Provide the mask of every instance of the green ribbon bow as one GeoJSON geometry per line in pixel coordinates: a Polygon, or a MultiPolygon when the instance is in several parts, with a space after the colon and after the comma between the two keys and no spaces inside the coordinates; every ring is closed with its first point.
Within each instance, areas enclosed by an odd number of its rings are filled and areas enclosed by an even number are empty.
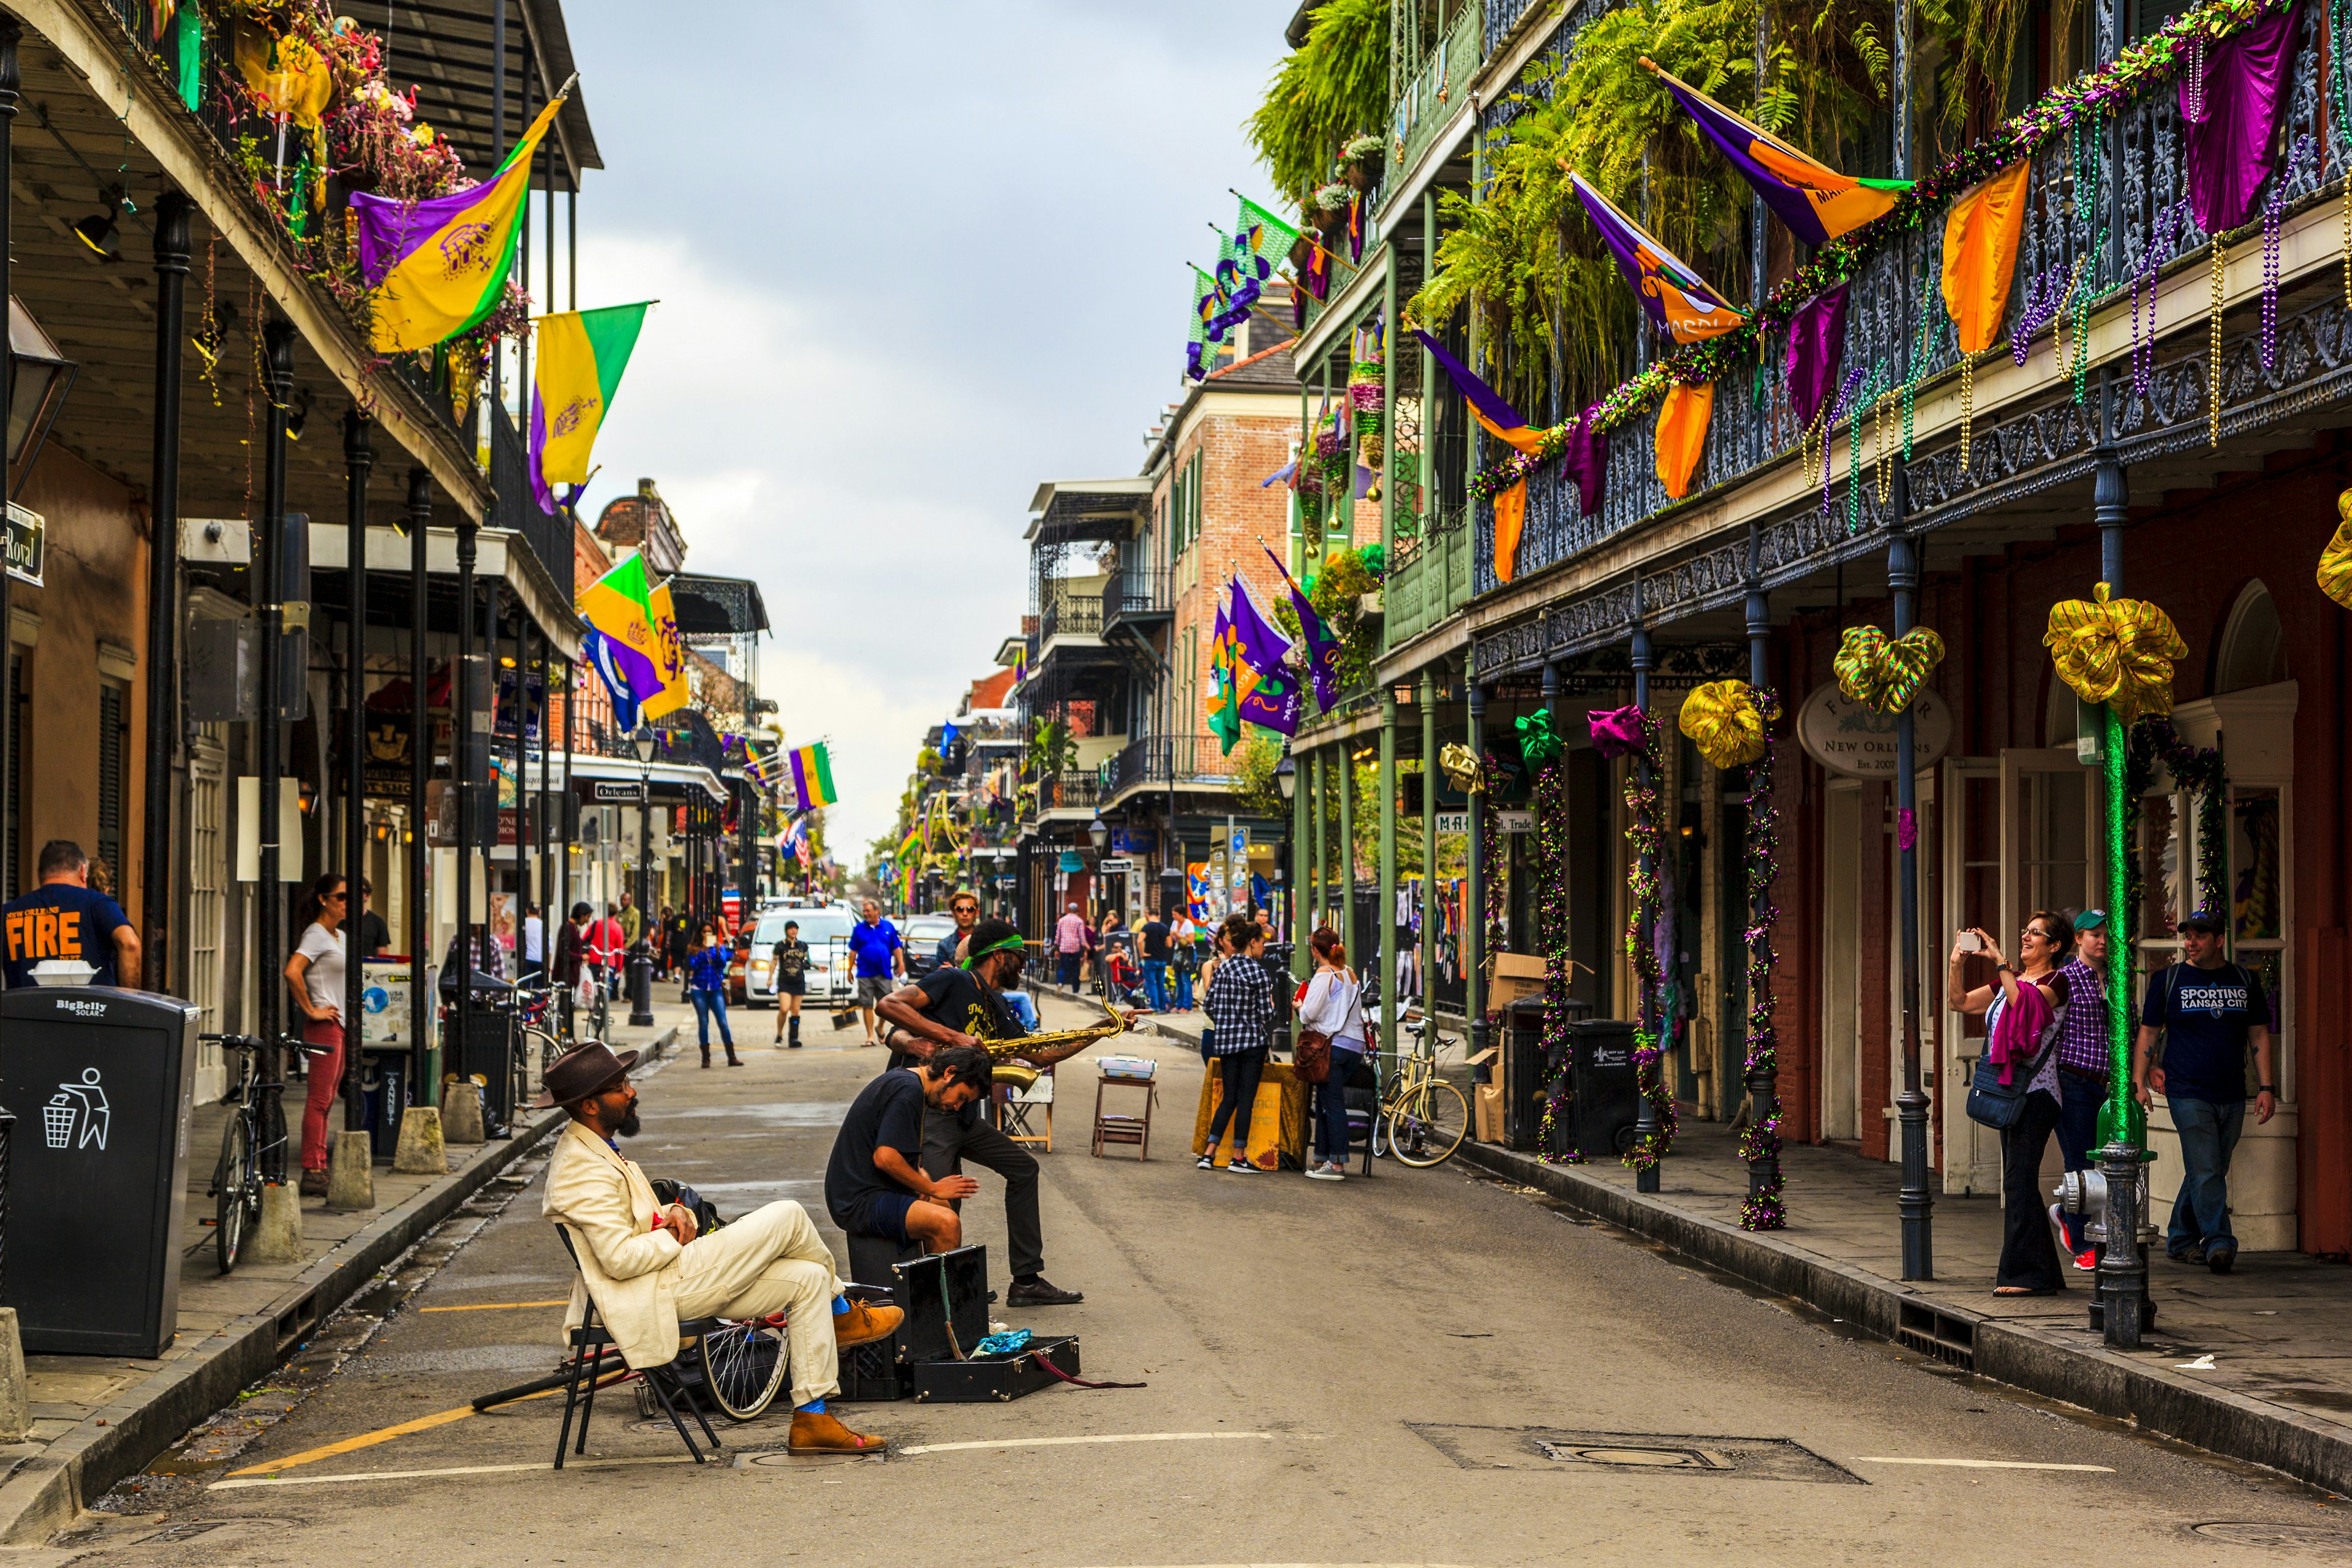
{"type": "Polygon", "coordinates": [[[1558,757],[1562,750],[1562,740],[1551,731],[1549,709],[1544,709],[1517,718],[1515,722],[1523,761],[1531,768],[1540,768],[1558,757]]]}
{"type": "Polygon", "coordinates": [[[1866,625],[1847,629],[1832,665],[1842,692],[1850,700],[1883,713],[1896,714],[1907,708],[1944,655],[1944,646],[1938,635],[1926,626],[1916,627],[1899,638],[1890,638],[1878,626],[1866,625]]]}

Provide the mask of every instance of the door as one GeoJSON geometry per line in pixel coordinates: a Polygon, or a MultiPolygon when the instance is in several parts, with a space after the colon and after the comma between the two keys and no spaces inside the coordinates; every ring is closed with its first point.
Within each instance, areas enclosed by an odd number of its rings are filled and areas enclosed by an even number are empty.
{"type": "Polygon", "coordinates": [[[1822,1125],[1825,1138],[1836,1141],[1860,1139],[1860,1068],[1861,905],[1864,826],[1860,782],[1833,776],[1824,797],[1823,868],[1823,928],[1822,933],[1822,1125]]]}
{"type": "MultiPolygon", "coordinates": [[[[1929,1050],[1924,1020],[1936,1019],[1933,1091],[1942,1107],[1944,1191],[1954,1194],[1999,1194],[2000,1184],[2000,1136],[1966,1117],[1967,1084],[1987,1044],[1981,1016],[1958,1014],[1948,1006],[1948,956],[1956,931],[1979,925],[1997,932],[2009,927],[2000,900],[2002,764],[1994,758],[1946,759],[1936,780],[1936,832],[1931,841],[1937,846],[1937,899],[1923,899],[1922,961],[1923,1081],[1929,1050]],[[1924,921],[1931,910],[1941,915],[1931,934],[1924,921]]],[[[1970,978],[1981,983],[1990,965],[1971,965],[1970,978]]],[[[1900,1086],[1899,1041],[1894,1082],[1900,1086]]]]}
{"type": "MultiPolygon", "coordinates": [[[[188,960],[184,981],[187,1000],[201,1008],[200,1031],[211,1033],[226,1030],[220,1011],[223,974],[224,884],[226,873],[225,820],[225,750],[218,738],[220,726],[207,724],[189,747],[188,858],[185,910],[188,960]]],[[[217,1044],[200,1043],[194,1094],[200,1104],[216,1100],[226,1089],[226,1065],[217,1044]]]]}

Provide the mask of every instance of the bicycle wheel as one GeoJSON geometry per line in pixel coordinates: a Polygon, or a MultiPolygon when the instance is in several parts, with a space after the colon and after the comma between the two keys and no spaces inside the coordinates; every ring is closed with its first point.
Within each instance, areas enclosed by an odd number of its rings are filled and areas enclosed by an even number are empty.
{"type": "Polygon", "coordinates": [[[1387,1158],[1392,1152],[1387,1131],[1389,1121],[1404,1095],[1404,1078],[1402,1071],[1393,1071],[1381,1085],[1372,1115],[1368,1137],[1373,1158],[1387,1158]]]}
{"type": "Polygon", "coordinates": [[[1466,1136],[1469,1125],[1468,1104],[1459,1089],[1444,1079],[1433,1079],[1418,1087],[1391,1114],[1389,1130],[1391,1152],[1403,1164],[1420,1169],[1433,1166],[1451,1157],[1466,1136]]]}
{"type": "Polygon", "coordinates": [[[754,1419],[768,1407],[784,1383],[789,1363],[783,1329],[762,1319],[728,1323],[699,1340],[698,1354],[705,1384],[722,1413],[738,1423],[754,1419]]]}
{"type": "Polygon", "coordinates": [[[215,1175],[215,1253],[220,1274],[231,1273],[237,1261],[245,1234],[253,1174],[254,1154],[250,1126],[242,1113],[232,1113],[225,1126],[222,1147],[215,1175]]]}
{"type": "Polygon", "coordinates": [[[609,1039],[610,1017],[610,1002],[600,983],[596,989],[590,1014],[590,1022],[593,1039],[601,1042],[609,1039]]]}

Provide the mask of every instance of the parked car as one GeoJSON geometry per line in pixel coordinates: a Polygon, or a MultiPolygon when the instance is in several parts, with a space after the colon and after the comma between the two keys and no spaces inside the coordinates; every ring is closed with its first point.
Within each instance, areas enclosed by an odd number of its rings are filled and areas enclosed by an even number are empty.
{"type": "Polygon", "coordinates": [[[801,906],[764,910],[753,929],[748,947],[740,952],[730,970],[730,997],[737,1005],[758,1008],[774,1005],[777,997],[772,952],[789,921],[798,923],[797,939],[809,946],[803,1010],[817,1011],[854,1005],[856,993],[854,961],[847,942],[856,917],[836,908],[801,906]]]}
{"type": "Polygon", "coordinates": [[[896,922],[907,949],[907,974],[911,979],[919,979],[935,968],[936,949],[941,939],[953,933],[956,928],[952,917],[936,914],[919,914],[902,917],[896,922]]]}

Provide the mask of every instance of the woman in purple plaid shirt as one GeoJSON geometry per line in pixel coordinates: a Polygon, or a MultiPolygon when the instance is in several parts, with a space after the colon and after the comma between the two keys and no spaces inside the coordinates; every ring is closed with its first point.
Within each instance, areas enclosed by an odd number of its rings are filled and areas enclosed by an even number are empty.
{"type": "MultiPolygon", "coordinates": [[[[2066,1171],[2093,1169],[2098,1119],[2111,1071],[2105,990],[2109,935],[2105,910],[2084,910],[2074,916],[2074,953],[2057,972],[2067,978],[2071,1001],[2063,1022],[2057,1059],[2062,1092],[2057,1134],[2066,1171]]],[[[2049,1210],[2062,1247],[2078,1270],[2095,1270],[2097,1255],[2082,1234],[2082,1218],[2067,1218],[2054,1203],[2049,1210]]]]}

